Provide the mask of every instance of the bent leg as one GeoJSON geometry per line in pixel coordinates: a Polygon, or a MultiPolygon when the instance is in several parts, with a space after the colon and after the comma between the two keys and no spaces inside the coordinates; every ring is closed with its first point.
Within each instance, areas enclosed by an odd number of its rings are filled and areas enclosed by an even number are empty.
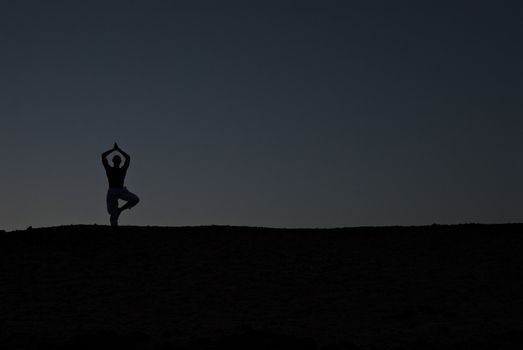
{"type": "Polygon", "coordinates": [[[119,198],[127,202],[127,203],[123,205],[120,209],[120,211],[122,211],[126,209],[130,209],[138,204],[140,200],[135,194],[126,189],[120,194],[119,198]]]}

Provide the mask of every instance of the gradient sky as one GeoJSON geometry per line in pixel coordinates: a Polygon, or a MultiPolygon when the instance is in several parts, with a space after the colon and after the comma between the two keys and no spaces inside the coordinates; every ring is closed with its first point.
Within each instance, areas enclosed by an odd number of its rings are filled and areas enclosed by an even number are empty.
{"type": "Polygon", "coordinates": [[[220,224],[289,227],[323,227],[477,222],[490,223],[523,221],[523,93],[523,7],[516,2],[442,1],[291,1],[208,1],[166,2],[18,1],[0,5],[0,160],[0,228],[8,229],[67,224],[108,224],[105,202],[107,183],[99,155],[116,141],[133,157],[127,180],[128,187],[143,199],[137,208],[122,215],[122,225],[195,225],[220,224]]]}

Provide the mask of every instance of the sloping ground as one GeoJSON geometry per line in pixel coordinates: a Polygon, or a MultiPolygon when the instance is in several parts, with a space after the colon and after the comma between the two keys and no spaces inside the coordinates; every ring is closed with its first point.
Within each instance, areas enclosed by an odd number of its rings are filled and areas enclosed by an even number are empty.
{"type": "Polygon", "coordinates": [[[115,230],[102,226],[75,226],[2,233],[0,237],[0,345],[7,349],[52,348],[98,349],[123,347],[145,349],[214,348],[321,348],[403,349],[410,348],[436,349],[489,348],[520,348],[523,342],[523,225],[460,225],[449,226],[366,228],[323,230],[292,230],[212,226],[171,228],[125,227],[115,230]]]}

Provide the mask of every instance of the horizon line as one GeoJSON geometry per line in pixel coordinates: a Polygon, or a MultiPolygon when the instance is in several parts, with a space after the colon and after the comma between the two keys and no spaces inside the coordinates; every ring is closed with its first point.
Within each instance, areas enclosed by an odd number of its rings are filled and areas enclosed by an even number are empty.
{"type": "Polygon", "coordinates": [[[438,224],[438,223],[419,225],[371,225],[351,226],[329,227],[282,227],[260,226],[239,225],[219,224],[197,225],[171,226],[137,225],[122,225],[117,228],[113,228],[109,225],[101,224],[66,224],[57,226],[35,227],[30,226],[25,229],[4,230],[0,228],[0,233],[4,233],[25,232],[35,230],[44,230],[61,228],[90,227],[97,227],[111,229],[117,231],[118,229],[141,228],[177,229],[188,228],[236,228],[256,229],[279,230],[332,230],[355,229],[380,228],[415,228],[438,227],[465,226],[498,226],[523,225],[523,222],[490,223],[470,222],[463,222],[465,223],[449,224],[438,224]]]}

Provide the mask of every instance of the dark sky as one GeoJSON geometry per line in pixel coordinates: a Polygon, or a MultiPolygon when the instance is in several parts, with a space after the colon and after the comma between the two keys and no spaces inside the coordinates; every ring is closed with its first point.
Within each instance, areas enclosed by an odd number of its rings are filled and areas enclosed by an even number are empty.
{"type": "Polygon", "coordinates": [[[105,203],[107,184],[99,155],[116,141],[133,156],[126,184],[143,199],[139,206],[122,216],[121,224],[154,225],[190,225],[219,224],[291,227],[335,227],[339,226],[523,221],[523,94],[523,6],[514,2],[368,1],[211,1],[163,2],[19,1],[0,5],[0,160],[0,229],[80,223],[108,224],[105,203]]]}

